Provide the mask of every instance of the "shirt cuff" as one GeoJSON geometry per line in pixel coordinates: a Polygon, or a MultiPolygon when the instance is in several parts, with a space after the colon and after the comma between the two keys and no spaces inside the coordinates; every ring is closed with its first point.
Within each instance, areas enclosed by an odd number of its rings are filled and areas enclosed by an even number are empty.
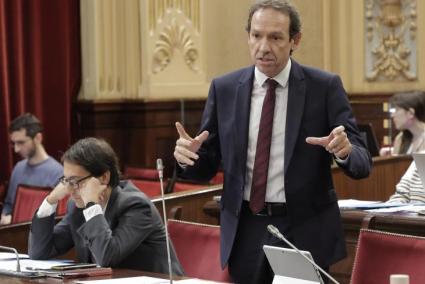
{"type": "Polygon", "coordinates": [[[348,161],[349,157],[349,155],[344,159],[342,159],[338,157],[335,155],[334,154],[334,158],[337,163],[341,165],[346,165],[348,161]]]}
{"type": "Polygon", "coordinates": [[[42,203],[38,210],[36,215],[38,218],[42,218],[50,216],[56,212],[57,204],[50,204],[47,200],[47,198],[45,198],[42,203]]]}
{"type": "Polygon", "coordinates": [[[188,166],[187,164],[182,164],[184,163],[177,162],[177,163],[181,169],[185,170],[188,166]]]}
{"type": "Polygon", "coordinates": [[[96,205],[90,206],[90,207],[83,210],[83,212],[86,222],[87,222],[94,217],[98,215],[103,214],[103,212],[101,206],[98,204],[94,204],[96,205]]]}

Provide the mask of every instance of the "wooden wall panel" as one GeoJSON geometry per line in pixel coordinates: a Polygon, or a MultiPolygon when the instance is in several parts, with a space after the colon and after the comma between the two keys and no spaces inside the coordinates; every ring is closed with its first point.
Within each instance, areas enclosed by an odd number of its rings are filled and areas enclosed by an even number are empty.
{"type": "MultiPolygon", "coordinates": [[[[99,102],[79,101],[75,106],[77,116],[75,128],[76,132],[74,140],[89,136],[103,137],[111,144],[119,156],[122,166],[128,165],[142,167],[155,167],[156,158],[162,158],[166,167],[164,172],[168,177],[173,168],[173,152],[177,135],[174,123],[183,120],[189,134],[195,135],[199,128],[205,102],[204,98],[197,100],[163,101],[152,102],[136,101],[117,101],[99,102]]],[[[388,132],[383,126],[383,119],[389,115],[383,111],[382,105],[393,94],[350,94],[349,98],[358,123],[372,123],[378,138],[378,143],[382,143],[383,138],[388,132]]]]}
{"type": "Polygon", "coordinates": [[[391,93],[383,93],[379,94],[349,94],[349,98],[353,111],[354,115],[356,119],[358,124],[364,124],[371,123],[375,131],[380,148],[383,145],[384,137],[385,136],[389,135],[389,130],[384,128],[383,120],[389,118],[389,114],[383,110],[383,104],[388,102],[389,98],[394,94],[391,93]]]}
{"type": "MultiPolygon", "coordinates": [[[[173,156],[174,147],[177,136],[175,121],[181,121],[182,101],[153,102],[131,101],[112,101],[103,103],[81,102],[76,103],[77,123],[75,140],[81,138],[89,136],[101,137],[108,141],[116,151],[122,166],[128,165],[141,167],[156,168],[156,158],[162,158],[165,165],[165,175],[169,176],[174,165],[173,156]]],[[[195,134],[198,130],[204,105],[204,100],[192,100],[184,103],[185,125],[189,134],[195,134]]]]}

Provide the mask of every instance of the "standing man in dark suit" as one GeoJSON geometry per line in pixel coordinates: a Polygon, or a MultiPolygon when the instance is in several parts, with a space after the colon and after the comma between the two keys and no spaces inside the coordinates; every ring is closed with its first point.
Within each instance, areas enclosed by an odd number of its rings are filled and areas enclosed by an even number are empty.
{"type": "MultiPolygon", "coordinates": [[[[85,138],[72,145],[65,153],[62,158],[64,165],[64,174],[61,181],[47,197],[33,217],[29,240],[29,254],[32,259],[48,259],[65,253],[74,246],[78,261],[96,263],[101,266],[134,269],[160,273],[168,273],[168,267],[165,230],[160,216],[152,202],[129,182],[119,180],[120,175],[116,154],[107,142],[94,138],[85,138]],[[58,202],[67,196],[71,196],[66,216],[55,226],[55,212],[58,202]]],[[[173,275],[183,275],[182,269],[172,246],[170,246],[173,275]]]]}
{"type": "Polygon", "coordinates": [[[336,194],[332,180],[330,168],[333,160],[352,178],[368,177],[371,167],[371,158],[359,133],[340,78],[336,75],[299,64],[289,57],[298,46],[301,38],[301,24],[296,8],[286,1],[268,0],[255,3],[250,10],[247,28],[250,53],[255,66],[248,67],[217,78],[212,81],[202,120],[200,134],[194,138],[188,135],[181,124],[175,123],[180,137],[177,141],[174,155],[180,166],[180,177],[209,180],[221,165],[224,172],[224,182],[221,203],[221,260],[223,268],[228,263],[230,274],[237,283],[271,283],[273,274],[262,250],[263,244],[285,245],[268,233],[266,228],[268,224],[273,224],[299,248],[310,251],[318,264],[325,268],[346,256],[345,245],[336,194]]]}

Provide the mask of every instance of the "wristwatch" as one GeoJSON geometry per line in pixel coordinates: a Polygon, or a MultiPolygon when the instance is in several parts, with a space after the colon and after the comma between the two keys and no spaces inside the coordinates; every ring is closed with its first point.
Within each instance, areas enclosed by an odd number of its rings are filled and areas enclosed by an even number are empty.
{"type": "Polygon", "coordinates": [[[86,209],[96,204],[95,202],[91,201],[87,203],[85,209],[86,209]]]}

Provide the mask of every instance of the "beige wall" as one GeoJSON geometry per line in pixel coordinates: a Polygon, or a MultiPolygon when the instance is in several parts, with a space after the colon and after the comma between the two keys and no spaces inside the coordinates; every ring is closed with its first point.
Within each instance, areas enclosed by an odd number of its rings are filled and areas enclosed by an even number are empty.
{"type": "Polygon", "coordinates": [[[323,11],[323,0],[317,0],[311,1],[305,0],[294,0],[293,2],[299,10],[302,23],[302,38],[300,47],[293,55],[294,59],[300,63],[310,65],[319,68],[324,68],[325,64],[325,47],[326,43],[324,40],[325,32],[324,34],[323,11]]]}
{"type": "MultiPolygon", "coordinates": [[[[127,98],[149,100],[206,97],[209,84],[212,78],[250,64],[245,27],[249,7],[255,0],[160,0],[166,3],[199,3],[200,32],[194,30],[189,20],[184,20],[181,13],[170,13],[158,22],[157,30],[153,32],[147,30],[146,18],[151,17],[148,13],[150,0],[106,1],[101,4],[95,0],[85,0],[82,6],[83,86],[80,99],[98,100],[127,98]],[[177,21],[192,40],[199,56],[192,62],[200,68],[197,72],[190,70],[184,60],[181,51],[176,49],[167,67],[161,72],[153,73],[151,65],[154,47],[162,30],[174,15],[178,14],[177,21]],[[114,81],[114,75],[119,76],[116,80],[120,90],[105,92],[97,86],[105,86],[105,80],[101,74],[108,74],[108,79],[114,81]],[[105,44],[109,38],[119,42],[113,45],[105,44]],[[117,36],[108,36],[111,32],[117,31],[117,36]],[[108,3],[114,6],[108,9],[104,7],[108,3]],[[111,11],[121,11],[121,13],[112,13],[111,11]],[[122,5],[127,7],[118,9],[122,5]],[[102,11],[110,11],[106,14],[102,11]]],[[[425,39],[421,31],[425,31],[425,1],[417,1],[417,53],[418,79],[413,81],[373,82],[365,80],[365,50],[364,46],[365,0],[293,0],[299,9],[303,24],[303,35],[300,47],[294,54],[294,58],[301,63],[313,66],[340,74],[348,92],[362,93],[385,92],[413,89],[425,89],[425,74],[422,69],[425,64],[425,39]]]]}
{"type": "MultiPolygon", "coordinates": [[[[417,30],[415,42],[417,53],[416,63],[418,67],[417,75],[417,79],[412,81],[404,80],[399,78],[392,80],[387,80],[382,82],[366,80],[365,63],[365,1],[343,0],[323,0],[325,10],[329,11],[329,18],[324,20],[327,24],[325,31],[330,35],[323,37],[329,48],[324,54],[328,53],[327,60],[325,61],[324,68],[341,75],[346,89],[351,93],[365,93],[363,94],[382,92],[392,92],[415,89],[425,89],[425,75],[423,71],[425,64],[424,57],[425,43],[425,39],[422,32],[425,28],[425,1],[416,1],[417,5],[416,11],[417,17],[417,30]]],[[[404,3],[412,3],[416,0],[410,1],[403,0],[404,3]]],[[[305,24],[312,24],[310,21],[305,24]]]]}
{"type": "Polygon", "coordinates": [[[207,60],[207,79],[210,80],[215,77],[220,75],[250,64],[249,53],[247,45],[247,33],[245,32],[246,20],[249,8],[253,0],[239,0],[235,1],[223,0],[217,0],[209,1],[205,1],[206,15],[206,40],[207,44],[206,48],[207,60]]]}

